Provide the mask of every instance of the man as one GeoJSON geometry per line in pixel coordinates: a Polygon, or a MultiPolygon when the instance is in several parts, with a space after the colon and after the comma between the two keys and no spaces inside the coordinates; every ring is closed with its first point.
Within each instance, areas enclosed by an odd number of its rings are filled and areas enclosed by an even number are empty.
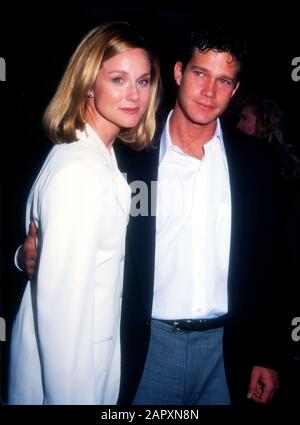
{"type": "Polygon", "coordinates": [[[277,304],[277,241],[280,222],[277,191],[277,172],[268,149],[247,136],[232,134],[222,129],[219,120],[239,86],[239,79],[245,48],[238,38],[222,29],[215,28],[191,33],[181,58],[174,66],[174,76],[178,89],[176,104],[169,116],[162,132],[154,141],[155,149],[149,152],[135,152],[120,145],[115,148],[121,170],[127,173],[128,183],[141,181],[148,185],[148,214],[132,215],[128,226],[125,267],[121,332],[122,336],[122,375],[119,402],[123,404],[226,404],[251,399],[262,404],[268,402],[278,386],[276,350],[277,304]],[[157,193],[153,189],[157,180],[157,193]]]}

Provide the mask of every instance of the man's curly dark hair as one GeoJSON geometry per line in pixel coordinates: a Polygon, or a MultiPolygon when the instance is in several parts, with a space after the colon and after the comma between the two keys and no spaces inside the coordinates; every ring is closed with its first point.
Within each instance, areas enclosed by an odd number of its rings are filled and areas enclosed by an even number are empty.
{"type": "Polygon", "coordinates": [[[248,50],[246,42],[242,38],[240,34],[223,26],[208,26],[189,31],[181,47],[181,51],[180,60],[185,68],[188,63],[192,58],[195,48],[199,49],[202,53],[212,50],[219,52],[226,52],[232,55],[235,60],[239,63],[239,71],[240,73],[247,59],[247,52],[248,50]]]}

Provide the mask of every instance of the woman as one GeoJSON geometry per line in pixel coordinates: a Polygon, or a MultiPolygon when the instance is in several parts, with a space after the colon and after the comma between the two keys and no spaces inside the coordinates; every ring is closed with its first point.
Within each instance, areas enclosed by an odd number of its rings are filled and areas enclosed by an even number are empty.
{"type": "Polygon", "coordinates": [[[9,402],[16,404],[114,404],[117,400],[120,376],[119,328],[125,235],[129,212],[130,188],[118,169],[112,145],[116,137],[133,144],[138,149],[146,145],[153,137],[160,82],[158,63],[150,53],[143,40],[128,23],[109,23],[94,29],[85,36],[74,53],[57,90],[44,115],[45,129],[55,145],[50,152],[32,188],[27,201],[26,226],[33,220],[37,228],[37,239],[40,255],[37,273],[28,283],[13,327],[9,376],[9,402]]]}
{"type": "Polygon", "coordinates": [[[258,137],[260,139],[264,139],[271,143],[273,138],[277,138],[279,142],[282,142],[282,132],[280,126],[282,119],[282,114],[280,109],[276,102],[271,99],[253,96],[243,100],[240,105],[239,120],[237,124],[237,128],[244,133],[258,137]]]}
{"type": "Polygon", "coordinates": [[[257,138],[270,144],[273,148],[278,158],[281,170],[281,173],[283,180],[290,180],[300,176],[300,162],[293,150],[293,146],[285,142],[283,137],[282,126],[283,117],[281,110],[276,102],[272,99],[253,95],[242,100],[239,106],[239,119],[236,126],[241,132],[257,137],[257,138]]]}

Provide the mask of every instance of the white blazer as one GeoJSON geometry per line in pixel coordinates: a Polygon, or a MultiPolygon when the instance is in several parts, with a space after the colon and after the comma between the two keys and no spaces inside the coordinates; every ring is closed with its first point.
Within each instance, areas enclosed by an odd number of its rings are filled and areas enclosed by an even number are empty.
{"type": "Polygon", "coordinates": [[[109,151],[90,126],[86,125],[85,131],[77,133],[78,141],[68,144],[56,145],[50,152],[32,188],[27,201],[26,226],[33,220],[38,228],[38,241],[40,255],[37,276],[27,284],[17,316],[13,326],[9,375],[9,402],[15,404],[113,404],[117,401],[120,377],[120,342],[119,333],[125,237],[130,205],[130,188],[118,169],[113,150],[109,151]]]}

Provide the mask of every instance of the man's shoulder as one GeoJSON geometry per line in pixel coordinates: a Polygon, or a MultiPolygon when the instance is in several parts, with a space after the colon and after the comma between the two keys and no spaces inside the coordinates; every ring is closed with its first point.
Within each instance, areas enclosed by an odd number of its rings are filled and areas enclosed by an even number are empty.
{"type": "Polygon", "coordinates": [[[165,122],[165,115],[160,115],[157,120],[156,131],[154,136],[147,146],[139,150],[135,150],[129,143],[125,143],[119,139],[116,140],[114,144],[114,149],[118,163],[119,167],[122,171],[132,170],[136,169],[137,171],[141,169],[155,168],[157,164],[159,153],[160,140],[162,132],[164,128],[165,122]]]}
{"type": "Polygon", "coordinates": [[[119,139],[116,140],[114,144],[114,149],[118,162],[127,161],[134,163],[136,161],[145,160],[150,159],[151,156],[156,153],[159,147],[159,138],[154,138],[148,145],[141,149],[137,150],[131,147],[130,143],[126,143],[119,139]]]}
{"type": "Polygon", "coordinates": [[[222,130],[224,143],[228,158],[232,161],[229,162],[240,169],[251,170],[257,174],[259,173],[268,174],[273,178],[280,179],[280,163],[272,145],[263,140],[257,138],[243,133],[238,130],[224,127],[222,130]]]}
{"type": "Polygon", "coordinates": [[[227,145],[234,146],[241,154],[245,154],[261,158],[265,157],[270,158],[274,157],[274,150],[271,144],[257,138],[258,137],[248,135],[239,131],[239,130],[225,126],[222,126],[223,139],[225,146],[227,145]]]}
{"type": "Polygon", "coordinates": [[[146,180],[150,179],[155,180],[156,178],[158,165],[159,151],[159,144],[152,144],[148,146],[148,147],[138,151],[131,148],[130,145],[126,144],[120,140],[116,140],[114,147],[115,152],[119,169],[123,172],[127,174],[128,181],[139,180],[146,180]]]}
{"type": "Polygon", "coordinates": [[[258,144],[259,140],[255,137],[254,136],[250,136],[242,132],[235,128],[222,123],[222,131],[224,142],[225,143],[238,144],[241,146],[245,146],[246,148],[255,149],[256,147],[260,148],[258,144]]]}

